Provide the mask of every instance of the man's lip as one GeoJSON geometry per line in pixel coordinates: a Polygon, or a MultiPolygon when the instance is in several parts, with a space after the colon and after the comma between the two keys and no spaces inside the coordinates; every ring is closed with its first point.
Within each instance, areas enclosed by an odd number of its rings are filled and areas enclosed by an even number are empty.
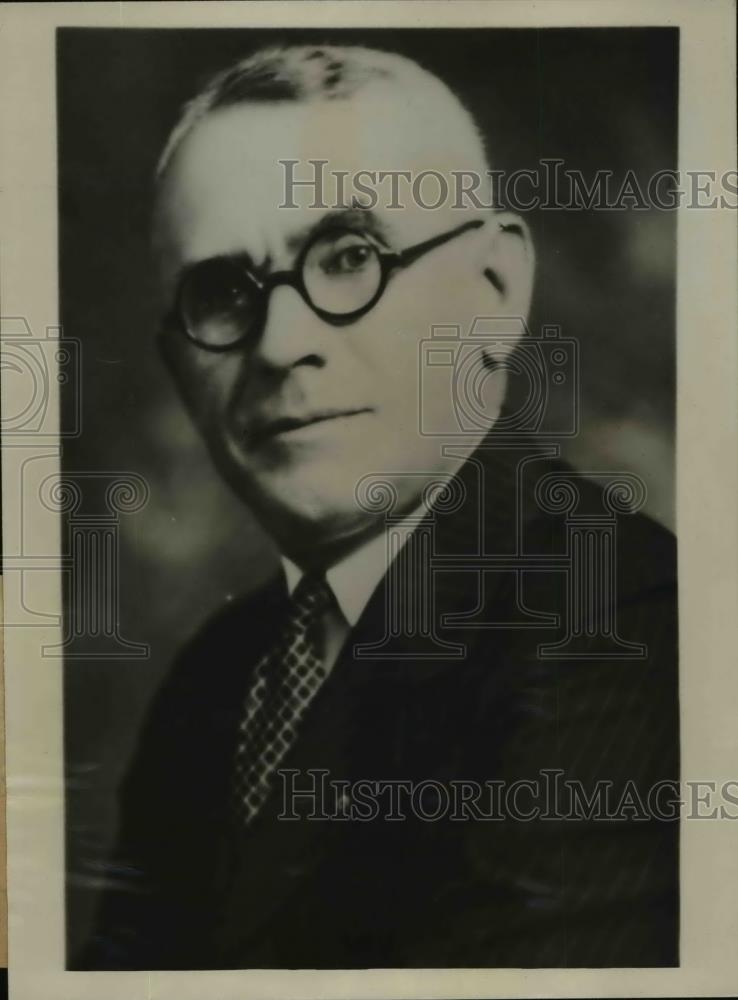
{"type": "Polygon", "coordinates": [[[286,416],[257,422],[250,431],[249,437],[252,447],[260,445],[284,433],[318,423],[357,415],[372,412],[367,406],[360,408],[334,409],[327,409],[300,416],[286,416]]]}

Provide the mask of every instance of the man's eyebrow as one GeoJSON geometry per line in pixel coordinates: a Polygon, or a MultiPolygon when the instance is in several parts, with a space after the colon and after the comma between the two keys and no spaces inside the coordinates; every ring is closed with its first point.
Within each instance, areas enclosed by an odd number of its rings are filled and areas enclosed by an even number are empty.
{"type": "Polygon", "coordinates": [[[315,222],[290,235],[287,240],[287,246],[290,251],[297,252],[310,238],[335,227],[354,229],[369,233],[384,243],[388,244],[388,234],[386,226],[381,222],[373,211],[360,205],[355,205],[327,212],[315,222]]]}
{"type": "MultiPolygon", "coordinates": [[[[296,255],[310,239],[334,228],[353,229],[359,232],[367,232],[386,247],[391,245],[390,235],[388,229],[371,209],[357,204],[330,211],[311,224],[305,226],[286,238],[286,247],[296,255]]],[[[213,255],[214,256],[182,263],[174,276],[173,282],[175,289],[186,273],[202,264],[217,261],[226,261],[235,262],[257,273],[270,268],[272,258],[268,256],[258,265],[249,252],[243,249],[213,255]]]]}

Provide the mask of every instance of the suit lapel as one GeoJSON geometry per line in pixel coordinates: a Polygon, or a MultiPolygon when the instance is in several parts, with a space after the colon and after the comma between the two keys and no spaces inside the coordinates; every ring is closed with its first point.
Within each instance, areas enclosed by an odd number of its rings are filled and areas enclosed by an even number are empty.
{"type": "Polygon", "coordinates": [[[531,503],[527,474],[546,456],[538,449],[510,445],[490,435],[482,447],[463,463],[451,486],[452,503],[440,503],[431,509],[391,565],[372,596],[343,653],[340,666],[360,678],[392,675],[420,682],[470,660],[482,637],[489,645],[489,626],[525,624],[525,619],[500,622],[501,605],[514,596],[516,576],[508,567],[492,570],[483,566],[484,556],[511,557],[523,553],[525,526],[537,512],[531,503]],[[420,591],[427,595],[426,603],[417,599],[420,591]]]}
{"type": "MultiPolygon", "coordinates": [[[[309,770],[327,769],[330,779],[448,779],[465,773],[464,752],[468,727],[483,705],[488,717],[494,710],[498,666],[495,651],[497,633],[478,626],[495,614],[510,615],[516,585],[509,573],[481,573],[479,556],[513,554],[520,548],[522,527],[528,515],[517,488],[521,458],[520,450],[488,446],[463,464],[456,478],[460,502],[431,509],[380,582],[304,722],[299,739],[281,766],[298,771],[298,783],[307,783],[309,770]],[[419,587],[427,590],[427,620],[415,621],[404,602],[416,599],[419,587]]],[[[340,821],[291,822],[277,819],[282,803],[279,794],[271,798],[248,834],[236,831],[236,865],[230,877],[230,898],[216,936],[235,954],[293,897],[300,900],[306,892],[320,892],[318,871],[330,862],[348,826],[340,821]]],[[[262,609],[279,607],[273,593],[262,609]]]]}

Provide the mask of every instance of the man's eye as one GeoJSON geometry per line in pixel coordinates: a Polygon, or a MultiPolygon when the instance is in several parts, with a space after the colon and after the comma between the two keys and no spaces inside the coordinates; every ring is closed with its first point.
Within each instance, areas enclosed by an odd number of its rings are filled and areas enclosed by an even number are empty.
{"type": "Polygon", "coordinates": [[[372,249],[364,244],[357,244],[334,251],[323,263],[323,270],[329,274],[349,274],[362,271],[370,261],[372,256],[372,249]]]}
{"type": "Polygon", "coordinates": [[[231,266],[224,265],[220,262],[208,262],[197,269],[190,275],[186,284],[186,296],[189,304],[203,313],[213,313],[242,308],[251,301],[252,292],[242,274],[231,266]]]}
{"type": "Polygon", "coordinates": [[[237,308],[242,306],[250,300],[250,295],[242,288],[234,284],[230,284],[222,288],[211,290],[211,301],[213,305],[222,307],[229,306],[237,308]]]}

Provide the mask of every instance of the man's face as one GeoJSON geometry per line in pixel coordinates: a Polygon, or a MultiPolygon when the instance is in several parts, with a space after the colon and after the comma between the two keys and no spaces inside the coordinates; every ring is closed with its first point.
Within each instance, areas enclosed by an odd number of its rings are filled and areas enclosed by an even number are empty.
{"type": "MultiPolygon", "coordinates": [[[[162,333],[162,346],[190,412],[204,436],[219,469],[287,553],[334,544],[369,530],[372,517],[356,503],[356,484],[369,473],[382,474],[394,484],[400,511],[418,504],[423,480],[454,469],[460,460],[442,457],[440,439],[420,434],[421,343],[438,323],[468,329],[475,315],[494,313],[496,293],[484,276],[488,226],[464,234],[393,274],[381,299],[364,317],[340,327],[319,318],[293,287],[276,286],[257,334],[229,351],[213,353],[191,342],[175,323],[162,333]]],[[[237,256],[264,273],[292,269],[302,247],[324,225],[329,212],[335,225],[364,226],[391,250],[401,250],[469,221],[472,212],[445,208],[434,212],[414,205],[392,210],[380,202],[372,212],[335,213],[333,186],[328,183],[322,197],[329,208],[311,208],[314,190],[294,188],[298,209],[278,208],[285,201],[284,172],[278,160],[299,160],[294,177],[311,176],[310,159],[326,160],[325,173],[366,169],[449,170],[452,164],[442,121],[431,131],[394,103],[368,92],[349,101],[236,106],[211,113],[185,139],[167,173],[158,202],[158,226],[164,293],[170,305],[182,268],[211,258],[237,256]]],[[[449,369],[449,391],[422,400],[433,412],[433,426],[456,427],[449,369]]],[[[503,390],[492,378],[484,391],[494,394],[503,390]]]]}

